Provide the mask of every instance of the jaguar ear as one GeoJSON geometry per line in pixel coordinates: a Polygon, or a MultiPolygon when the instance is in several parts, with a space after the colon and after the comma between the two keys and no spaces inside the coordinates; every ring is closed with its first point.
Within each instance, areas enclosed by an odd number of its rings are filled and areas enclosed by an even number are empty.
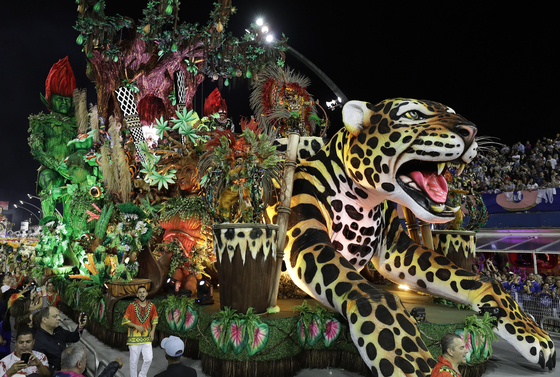
{"type": "Polygon", "coordinates": [[[348,101],[344,106],[342,110],[343,121],[349,133],[357,137],[364,128],[370,126],[369,121],[371,116],[373,112],[367,107],[368,103],[361,101],[348,101]]]}

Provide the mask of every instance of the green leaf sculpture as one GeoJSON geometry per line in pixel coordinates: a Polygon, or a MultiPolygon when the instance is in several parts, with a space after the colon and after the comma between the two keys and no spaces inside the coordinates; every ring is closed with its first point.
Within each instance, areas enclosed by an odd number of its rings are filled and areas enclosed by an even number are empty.
{"type": "Polygon", "coordinates": [[[325,324],[325,328],[323,340],[325,346],[328,347],[338,338],[342,331],[342,324],[336,319],[332,318],[326,320],[325,324]]]}
{"type": "Polygon", "coordinates": [[[198,312],[190,307],[188,307],[186,312],[183,325],[182,331],[186,332],[190,330],[196,326],[198,321],[198,312]]]}
{"type": "Polygon", "coordinates": [[[252,340],[247,340],[247,351],[250,356],[252,356],[261,351],[266,345],[268,339],[269,331],[269,326],[265,323],[260,323],[254,327],[250,334],[247,335],[252,335],[252,340]]]}
{"type": "Polygon", "coordinates": [[[229,327],[228,334],[229,339],[230,337],[230,343],[232,347],[235,354],[239,354],[247,345],[247,340],[245,334],[245,320],[236,320],[231,323],[229,327]]]}

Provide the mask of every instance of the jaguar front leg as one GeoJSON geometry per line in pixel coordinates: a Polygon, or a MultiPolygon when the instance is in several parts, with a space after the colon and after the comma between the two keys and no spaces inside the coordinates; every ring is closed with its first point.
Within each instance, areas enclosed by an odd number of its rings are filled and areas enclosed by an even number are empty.
{"type": "Polygon", "coordinates": [[[502,285],[496,281],[485,281],[475,274],[460,268],[452,263],[449,259],[427,248],[413,242],[398,224],[398,217],[396,211],[386,210],[386,224],[394,225],[385,228],[385,236],[384,249],[373,260],[375,267],[386,277],[398,284],[406,284],[412,289],[442,297],[461,303],[470,305],[476,311],[480,311],[484,307],[499,307],[499,316],[496,332],[509,343],[529,361],[538,364],[543,368],[551,369],[555,367],[556,349],[549,335],[536,322],[523,312],[516,302],[505,292],[502,285]]]}
{"type": "Polygon", "coordinates": [[[415,320],[411,317],[397,297],[373,285],[363,278],[351,264],[333,248],[326,231],[320,228],[320,224],[314,223],[302,232],[302,223],[290,230],[291,237],[286,252],[285,261],[292,279],[303,289],[326,306],[336,310],[347,319],[353,341],[360,354],[375,376],[428,376],[435,363],[422,340],[415,320]]]}

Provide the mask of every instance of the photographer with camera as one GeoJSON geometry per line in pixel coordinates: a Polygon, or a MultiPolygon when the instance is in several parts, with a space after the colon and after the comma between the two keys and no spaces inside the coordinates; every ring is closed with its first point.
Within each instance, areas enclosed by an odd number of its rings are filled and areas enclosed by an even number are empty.
{"type": "Polygon", "coordinates": [[[37,330],[35,337],[36,341],[33,349],[43,353],[47,356],[49,363],[49,368],[52,373],[60,370],[61,366],[61,354],[66,348],[66,343],[75,343],[79,341],[84,328],[87,322],[87,316],[83,312],[80,317],[79,324],[75,331],[71,332],[66,330],[60,326],[60,317],[59,310],[55,307],[49,306],[41,310],[39,317],[40,326],[37,330]]]}
{"type": "Polygon", "coordinates": [[[50,376],[51,374],[48,368],[48,361],[46,355],[40,352],[32,350],[35,342],[33,332],[30,328],[24,328],[19,331],[17,338],[15,352],[12,353],[0,360],[0,376],[5,376],[10,377],[17,373],[27,375],[35,373],[44,376],[50,376]]]}

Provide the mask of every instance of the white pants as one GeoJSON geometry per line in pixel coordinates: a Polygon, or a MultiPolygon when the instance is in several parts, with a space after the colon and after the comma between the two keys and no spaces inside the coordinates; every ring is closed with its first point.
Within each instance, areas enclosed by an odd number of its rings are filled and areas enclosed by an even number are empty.
{"type": "Polygon", "coordinates": [[[150,343],[140,345],[129,345],[130,355],[130,377],[147,377],[147,373],[151,364],[153,357],[152,344],[150,343]],[[143,362],[140,372],[140,374],[137,374],[137,366],[139,359],[140,353],[142,354],[143,362]]]}

